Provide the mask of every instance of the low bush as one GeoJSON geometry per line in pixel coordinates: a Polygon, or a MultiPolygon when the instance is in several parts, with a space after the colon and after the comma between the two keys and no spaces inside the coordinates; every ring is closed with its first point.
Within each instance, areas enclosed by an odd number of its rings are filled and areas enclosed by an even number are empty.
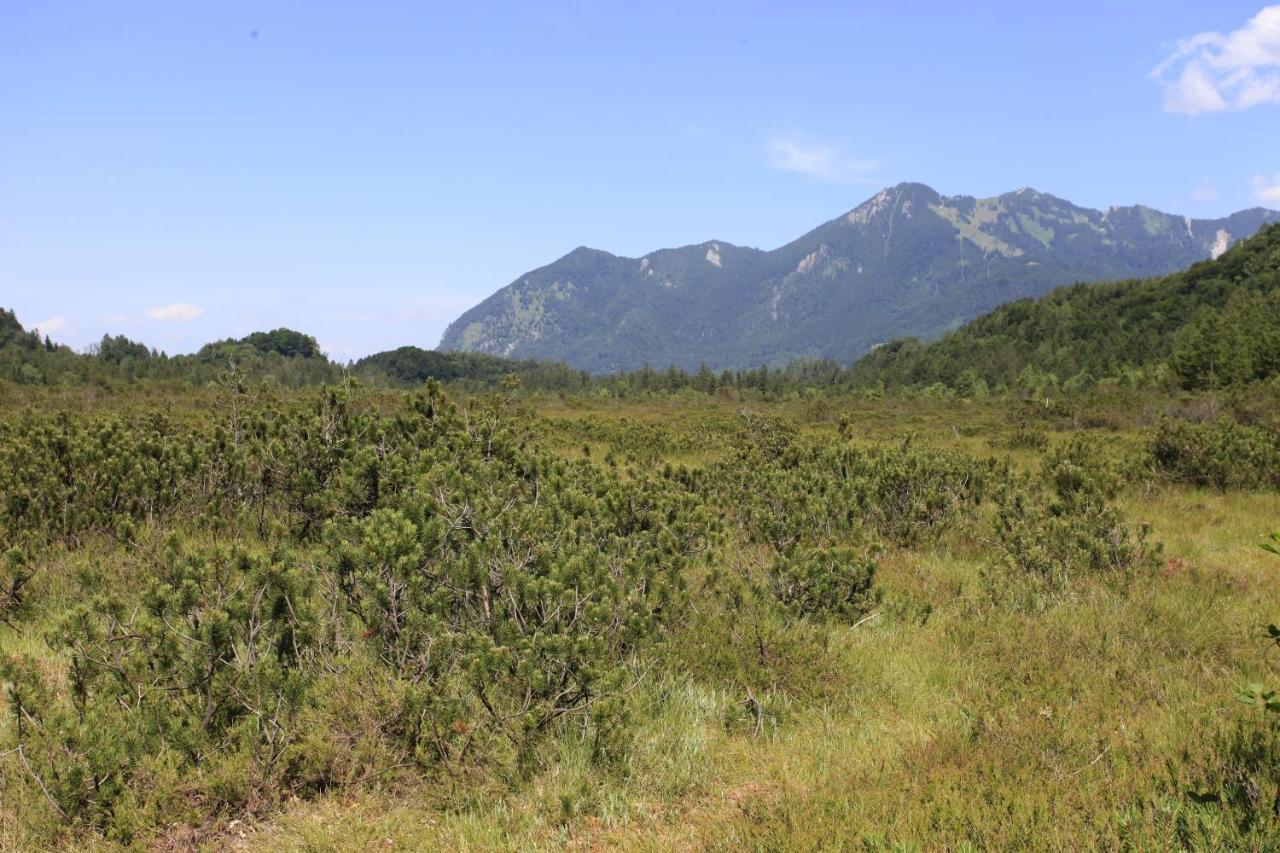
{"type": "MultiPolygon", "coordinates": [[[[9,708],[24,767],[64,818],[119,830],[113,819],[122,800],[141,795],[139,772],[155,772],[157,759],[178,774],[209,773],[229,761],[250,762],[262,779],[288,772],[280,763],[296,735],[295,716],[305,702],[315,622],[306,578],[284,557],[225,549],[203,552],[183,548],[175,537],[138,602],[105,591],[66,617],[52,644],[66,655],[66,675],[59,677],[28,658],[15,657],[3,663],[3,678],[12,685],[9,708]]],[[[215,785],[202,792],[215,812],[219,801],[234,809],[247,794],[230,795],[215,785]]],[[[242,783],[259,788],[250,776],[242,783]]]]}
{"type": "Polygon", "coordinates": [[[998,568],[1005,570],[991,575],[995,584],[1030,579],[1045,590],[1063,590],[1080,576],[1094,575],[1127,578],[1135,572],[1152,569],[1157,565],[1161,546],[1149,542],[1147,527],[1128,524],[1113,503],[1122,483],[1118,474],[1099,459],[1086,442],[1077,439],[1053,452],[1044,462],[1038,480],[1025,485],[1007,484],[996,495],[995,542],[1001,555],[998,568]]]}
{"type": "Polygon", "coordinates": [[[992,462],[979,462],[964,454],[912,447],[909,440],[893,448],[865,448],[849,440],[827,443],[802,438],[776,425],[740,447],[734,459],[714,467],[709,476],[727,512],[740,518],[750,541],[767,543],[780,553],[797,545],[860,544],[877,537],[899,546],[909,546],[944,532],[980,503],[998,467],[992,462]]]}
{"type": "Polygon", "coordinates": [[[877,599],[873,586],[877,564],[865,551],[846,546],[836,546],[827,548],[797,548],[790,553],[777,555],[770,564],[768,574],[771,591],[776,599],[790,612],[799,616],[830,616],[851,620],[865,613],[877,599]]]}
{"type": "Polygon", "coordinates": [[[1048,448],[1049,444],[1048,434],[1043,424],[1034,421],[1029,418],[1023,417],[1017,420],[1002,436],[992,441],[992,445],[1012,449],[1018,449],[1042,452],[1048,448]]]}
{"type": "Polygon", "coordinates": [[[1244,425],[1233,419],[1224,417],[1204,423],[1165,419],[1151,432],[1148,442],[1148,455],[1152,466],[1158,474],[1171,481],[1219,489],[1245,489],[1280,488],[1280,429],[1274,426],[1244,425]]]}

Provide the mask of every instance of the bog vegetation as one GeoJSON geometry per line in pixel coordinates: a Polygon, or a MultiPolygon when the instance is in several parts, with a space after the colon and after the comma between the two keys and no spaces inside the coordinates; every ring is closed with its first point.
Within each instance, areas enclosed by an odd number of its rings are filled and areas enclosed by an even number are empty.
{"type": "MultiPolygon", "coordinates": [[[[341,374],[307,338],[281,329],[173,359],[109,338],[92,356],[70,353],[29,334],[10,316],[0,390],[0,847],[406,848],[611,846],[814,847],[839,839],[859,846],[1265,848],[1280,834],[1279,558],[1260,547],[1280,518],[1280,389],[1267,376],[1265,334],[1251,334],[1249,370],[1184,366],[1195,332],[1179,333],[1151,372],[1175,380],[1029,390],[983,375],[987,394],[901,392],[816,393],[820,366],[729,375],[642,372],[603,381],[539,365],[401,351],[341,374]]],[[[1226,256],[1250,281],[1265,264],[1239,248],[1226,256]]],[[[1193,323],[1225,322],[1239,300],[1273,296],[1233,296],[1193,323]]]]}
{"type": "Polygon", "coordinates": [[[459,398],[432,381],[403,396],[347,384],[295,393],[234,377],[162,410],[141,391],[100,400],[82,392],[28,399],[11,387],[0,428],[0,672],[5,694],[0,740],[0,835],[12,846],[239,843],[293,847],[329,809],[368,809],[368,829],[404,844],[557,844],[578,838],[618,842],[643,825],[671,843],[776,843],[810,829],[883,843],[1009,844],[1021,837],[1093,838],[1097,843],[1257,845],[1278,830],[1277,699],[1260,633],[1279,602],[1260,541],[1275,513],[1277,424],[1250,413],[1258,398],[1162,398],[1146,424],[1077,425],[1134,417],[1107,397],[973,403],[651,401],[640,405],[496,394],[459,398]],[[826,760],[852,761],[869,788],[853,797],[826,760]],[[1187,514],[1232,512],[1228,532],[1208,524],[1186,541],[1187,514]],[[914,808],[888,816],[888,798],[914,787],[914,808]],[[1082,799],[1046,810],[1062,785],[1082,799]]]}

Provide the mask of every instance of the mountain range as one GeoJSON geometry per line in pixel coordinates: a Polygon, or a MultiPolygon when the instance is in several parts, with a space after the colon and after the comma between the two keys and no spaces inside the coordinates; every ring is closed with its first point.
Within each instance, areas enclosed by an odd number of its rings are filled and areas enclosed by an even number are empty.
{"type": "Polygon", "coordinates": [[[934,339],[1011,300],[1040,296],[1063,284],[1160,276],[1222,254],[1233,243],[1280,219],[1280,212],[1255,207],[1215,220],[1191,219],[1136,205],[1095,211],[1028,188],[990,198],[943,196],[921,183],[904,183],[880,192],[851,211],[770,252],[715,240],[628,259],[585,246],[522,276],[462,315],[445,331],[439,348],[527,359],[549,359],[595,373],[670,366],[693,370],[703,363],[715,369],[782,365],[805,357],[851,362],[887,340],[908,337],[934,339]]]}

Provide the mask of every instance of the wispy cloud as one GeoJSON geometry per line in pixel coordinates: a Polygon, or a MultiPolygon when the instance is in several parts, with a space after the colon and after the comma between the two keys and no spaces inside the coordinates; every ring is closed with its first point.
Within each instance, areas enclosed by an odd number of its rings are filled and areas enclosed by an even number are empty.
{"type": "Polygon", "coordinates": [[[767,146],[771,164],[777,169],[800,173],[819,180],[841,183],[874,183],[873,173],[879,165],[876,160],[855,158],[848,155],[836,146],[818,143],[798,135],[786,135],[773,138],[767,146]]]}
{"type": "Polygon", "coordinates": [[[1280,103],[1280,4],[1264,8],[1241,28],[1228,33],[1208,32],[1197,34],[1179,41],[1173,53],[1152,71],[1150,76],[1161,83],[1164,93],[1164,109],[1169,112],[1192,114],[1226,110],[1241,110],[1267,103],[1280,103]]]}
{"type": "Polygon", "coordinates": [[[65,331],[69,328],[70,324],[67,318],[62,315],[55,315],[33,325],[33,329],[37,330],[41,333],[47,335],[55,334],[65,331]]]}
{"type": "Polygon", "coordinates": [[[1214,200],[1217,196],[1217,192],[1214,186],[1206,184],[1201,184],[1194,189],[1191,194],[1193,200],[1200,202],[1208,202],[1214,200]]]}
{"type": "Polygon", "coordinates": [[[1258,175],[1254,177],[1253,182],[1255,199],[1261,202],[1280,205],[1280,173],[1269,176],[1258,175]]]}
{"type": "Polygon", "coordinates": [[[145,313],[147,318],[152,320],[172,322],[185,322],[193,320],[205,314],[205,309],[199,306],[187,303],[175,303],[168,305],[148,309],[145,313]]]}

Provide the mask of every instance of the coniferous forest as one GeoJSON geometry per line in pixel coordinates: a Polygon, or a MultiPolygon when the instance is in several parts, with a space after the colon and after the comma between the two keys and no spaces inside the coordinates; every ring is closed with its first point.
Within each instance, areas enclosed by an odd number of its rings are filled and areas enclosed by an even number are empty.
{"type": "Polygon", "coordinates": [[[823,847],[838,838],[870,849],[1056,847],[1266,849],[1280,833],[1280,560],[1271,531],[1280,525],[1280,228],[1273,227],[1214,260],[1166,278],[1073,287],[1002,307],[934,343],[889,343],[851,365],[807,361],[771,371],[651,370],[597,377],[550,363],[404,348],[340,366],[311,337],[285,328],[207,345],[192,355],[169,356],[119,336],[77,354],[0,315],[0,846],[7,848],[408,849],[650,846],[738,848],[823,847]]]}

